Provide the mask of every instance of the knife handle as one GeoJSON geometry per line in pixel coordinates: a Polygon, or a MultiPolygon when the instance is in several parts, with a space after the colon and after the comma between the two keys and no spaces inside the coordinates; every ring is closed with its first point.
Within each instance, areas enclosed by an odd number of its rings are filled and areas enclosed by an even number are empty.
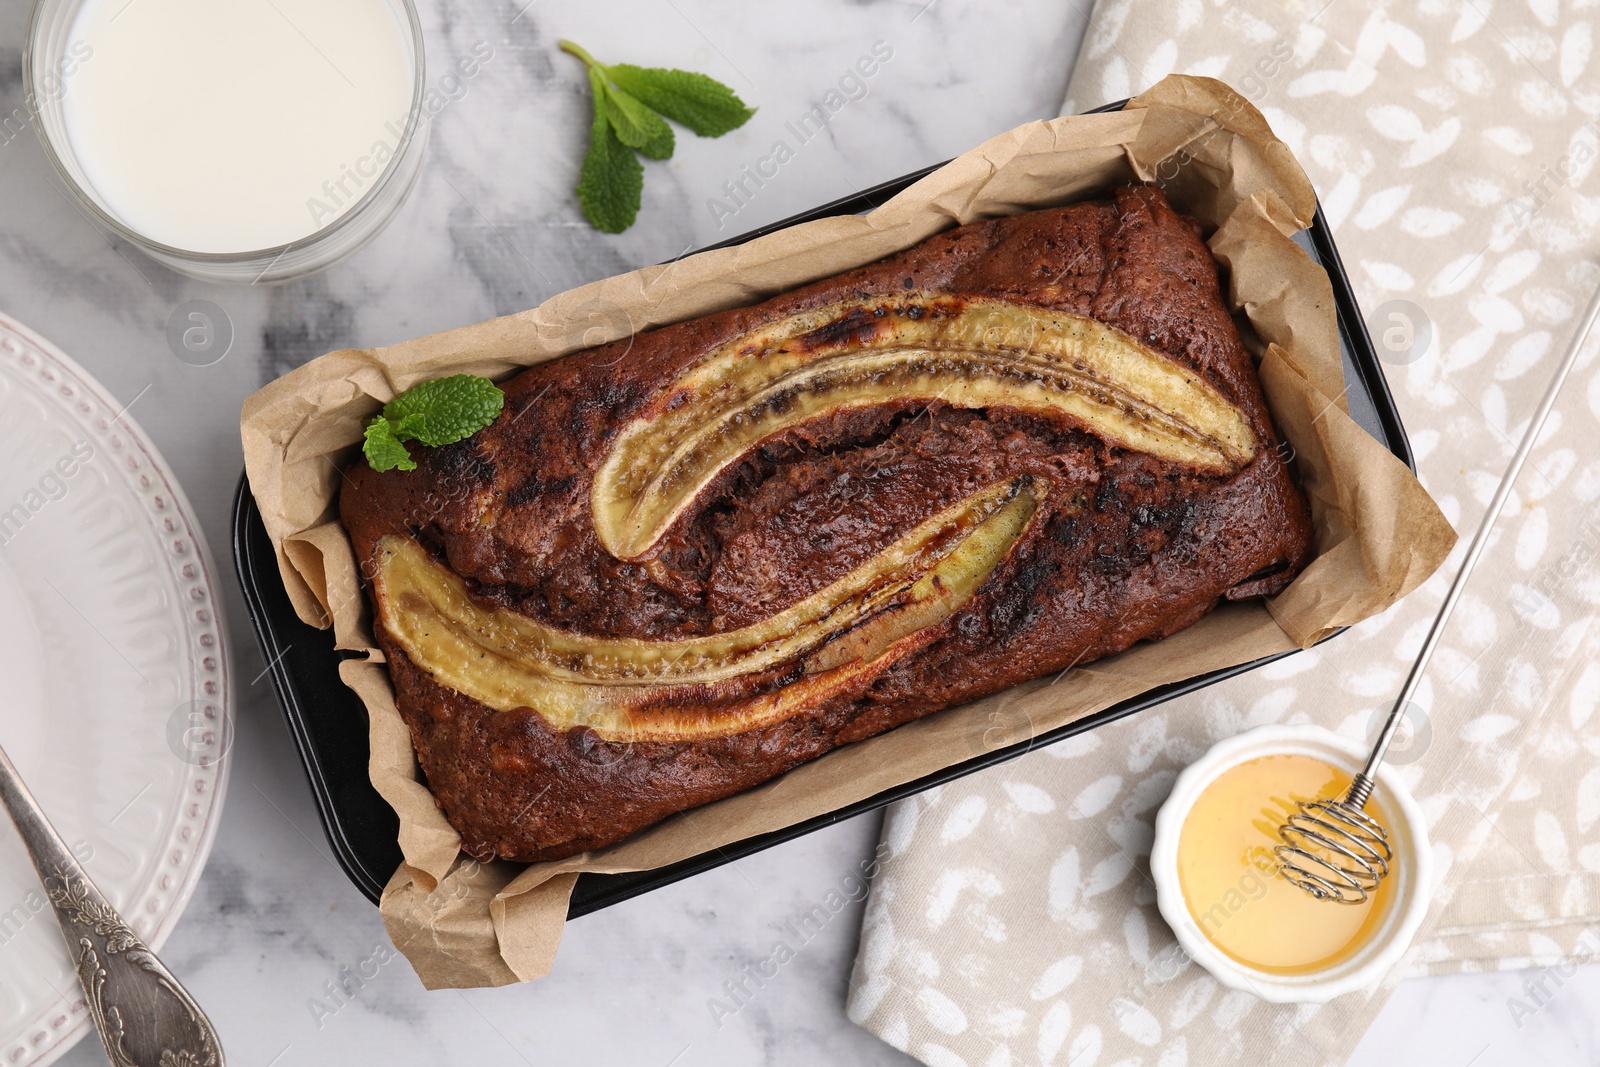
{"type": "Polygon", "coordinates": [[[192,997],[100,893],[42,811],[6,754],[0,747],[0,798],[23,841],[57,917],[89,1009],[112,1067],[224,1067],[223,1054],[213,1026],[192,997]]]}

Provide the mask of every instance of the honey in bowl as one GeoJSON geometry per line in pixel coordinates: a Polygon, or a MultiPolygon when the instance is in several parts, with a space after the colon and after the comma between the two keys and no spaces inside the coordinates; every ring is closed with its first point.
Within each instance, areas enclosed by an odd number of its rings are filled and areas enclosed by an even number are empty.
{"type": "MultiPolygon", "coordinates": [[[[1178,881],[1190,915],[1211,944],[1238,963],[1263,972],[1286,975],[1314,973],[1346,961],[1363,947],[1381,924],[1390,906],[1393,878],[1385,879],[1363,904],[1350,905],[1318,900],[1277,874],[1277,829],[1302,801],[1343,796],[1352,776],[1317,758],[1299,753],[1252,758],[1224,771],[1203,790],[1185,818],[1177,843],[1178,881]]],[[[1382,824],[1395,825],[1373,800],[1367,808],[1382,824]]]]}

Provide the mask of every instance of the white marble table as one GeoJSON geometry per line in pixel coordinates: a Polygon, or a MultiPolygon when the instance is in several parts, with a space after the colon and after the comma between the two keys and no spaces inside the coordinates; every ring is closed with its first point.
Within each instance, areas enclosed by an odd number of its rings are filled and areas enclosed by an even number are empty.
{"type": "MultiPolygon", "coordinates": [[[[235,422],[240,401],[260,384],[330,348],[391,342],[525,308],[581,282],[664,259],[948,157],[1020,122],[1056,113],[1087,10],[1041,0],[984,7],[969,0],[762,5],[696,0],[649,0],[601,5],[551,0],[422,0],[433,80],[482,41],[494,55],[437,116],[418,192],[376,244],[322,278],[276,289],[216,288],[180,278],[111,243],[57,192],[31,133],[0,145],[0,306],[56,341],[122,398],[166,454],[200,513],[215,554],[227,559],[229,501],[241,465],[235,422]],[[554,49],[557,37],[573,37],[603,59],[695,67],[725,80],[762,110],[746,128],[715,142],[682,135],[676,160],[649,165],[641,223],[620,238],[600,235],[583,223],[570,194],[590,117],[577,63],[554,49]],[[892,59],[735,214],[707,202],[756,161],[879,40],[893,49],[892,59]],[[232,351],[213,367],[193,368],[168,350],[164,323],[176,305],[200,297],[221,305],[236,329],[232,351]]],[[[239,694],[232,786],[216,847],[195,898],[164,954],[212,1013],[235,1065],[389,1063],[867,1064],[912,1062],[846,1021],[842,1003],[859,927],[859,904],[828,925],[748,1008],[717,1026],[706,1002],[771,944],[777,926],[805,910],[872,850],[879,818],[867,816],[572,923],[553,975],[529,987],[426,994],[398,956],[348,996],[329,994],[388,943],[376,912],[334,865],[236,590],[227,589],[239,694]]],[[[1589,968],[1552,991],[1547,1008],[1517,1028],[1504,1004],[1529,977],[1515,972],[1405,983],[1351,1062],[1359,1064],[1590,1064],[1600,1059],[1600,968],[1589,968]]],[[[24,3],[0,10],[0,114],[20,105],[24,3]]],[[[105,1061],[92,1040],[62,1061],[77,1066],[105,1061]]]]}

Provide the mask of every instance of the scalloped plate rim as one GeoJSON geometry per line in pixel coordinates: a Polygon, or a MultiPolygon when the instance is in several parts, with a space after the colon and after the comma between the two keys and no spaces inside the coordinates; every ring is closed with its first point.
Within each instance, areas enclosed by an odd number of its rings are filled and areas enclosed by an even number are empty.
{"type": "MultiPolygon", "coordinates": [[[[119,401],[97,379],[52,342],[11,315],[0,310],[0,341],[12,336],[112,411],[121,412],[115,421],[134,449],[141,453],[173,503],[172,513],[180,520],[201,572],[196,584],[204,588],[216,641],[215,649],[221,686],[215,699],[220,708],[218,736],[223,755],[215,762],[199,836],[193,841],[167,907],[145,941],[154,952],[160,950],[188,908],[214,846],[230,778],[233,729],[234,694],[227,620],[219,597],[216,564],[193,507],[163,455],[148,436],[119,401]]],[[[73,1048],[93,1028],[81,995],[76,991],[48,1003],[22,1030],[25,1035],[38,1028],[50,1033],[53,1040],[15,1042],[10,1038],[0,1050],[5,1067],[47,1067],[73,1048]]],[[[123,910],[131,914],[151,894],[151,881],[137,887],[143,893],[123,910]]],[[[182,780],[185,789],[204,778],[197,769],[182,780]]],[[[116,478],[126,484],[133,479],[119,463],[116,478]]],[[[187,796],[186,792],[172,797],[172,807],[180,805],[187,796]]],[[[183,669],[189,683],[198,682],[191,667],[183,669]]],[[[142,490],[130,483],[129,489],[137,496],[142,490]]],[[[169,843],[165,835],[158,843],[163,848],[169,843]]],[[[8,830],[0,819],[0,830],[8,830]]]]}

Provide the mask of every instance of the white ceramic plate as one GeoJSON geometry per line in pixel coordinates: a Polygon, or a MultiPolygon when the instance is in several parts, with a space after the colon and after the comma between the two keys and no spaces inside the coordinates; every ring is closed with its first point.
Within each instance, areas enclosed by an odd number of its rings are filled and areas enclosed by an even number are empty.
{"type": "MultiPolygon", "coordinates": [[[[192,893],[214,836],[225,786],[231,698],[224,636],[214,586],[216,572],[192,512],[163,460],[120,403],[52,345],[0,314],[0,738],[43,807],[110,901],[153,948],[162,945],[192,893]]],[[[91,1027],[63,941],[19,840],[0,818],[0,1066],[35,1067],[54,1061],[91,1027]]]]}

